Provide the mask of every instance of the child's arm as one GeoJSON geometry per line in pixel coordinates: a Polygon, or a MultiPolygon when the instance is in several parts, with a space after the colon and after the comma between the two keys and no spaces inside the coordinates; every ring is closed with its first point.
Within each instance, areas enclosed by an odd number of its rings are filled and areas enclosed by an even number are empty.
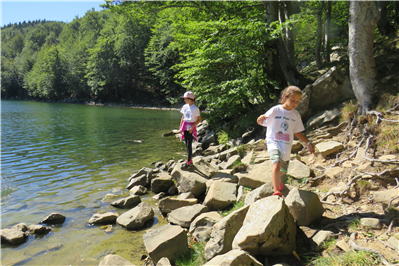
{"type": "Polygon", "coordinates": [[[197,120],[189,130],[189,133],[192,133],[195,126],[197,126],[202,120],[201,116],[199,116],[198,115],[197,120]]]}
{"type": "MultiPolygon", "coordinates": [[[[181,122],[180,121],[179,131],[181,127],[184,119],[184,115],[182,115],[181,122]]],[[[182,132],[181,131],[181,133],[182,133],[182,132]]]]}
{"type": "Polygon", "coordinates": [[[310,152],[312,153],[316,152],[315,151],[313,144],[304,136],[302,132],[298,132],[293,134],[300,140],[305,143],[308,147],[310,152]]]}
{"type": "Polygon", "coordinates": [[[264,115],[260,115],[257,119],[257,123],[262,126],[264,126],[263,123],[268,117],[267,117],[264,115]]]}

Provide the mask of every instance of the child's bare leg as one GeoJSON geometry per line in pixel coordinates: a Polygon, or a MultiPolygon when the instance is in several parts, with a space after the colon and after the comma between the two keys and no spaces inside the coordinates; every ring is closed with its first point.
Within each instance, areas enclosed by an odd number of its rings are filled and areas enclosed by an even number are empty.
{"type": "Polygon", "coordinates": [[[279,192],[280,191],[281,177],[284,174],[280,171],[281,165],[281,163],[279,162],[275,163],[274,163],[272,167],[272,179],[273,187],[275,192],[279,192]]]}

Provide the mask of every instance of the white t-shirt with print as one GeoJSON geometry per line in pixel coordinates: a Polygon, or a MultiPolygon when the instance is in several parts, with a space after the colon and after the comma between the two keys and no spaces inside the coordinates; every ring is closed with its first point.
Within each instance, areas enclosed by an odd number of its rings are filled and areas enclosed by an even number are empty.
{"type": "Polygon", "coordinates": [[[187,122],[196,122],[198,117],[200,116],[200,112],[198,107],[195,105],[194,104],[190,106],[189,104],[185,104],[182,108],[180,112],[183,114],[183,120],[187,122]]]}
{"type": "Polygon", "coordinates": [[[267,127],[266,138],[268,152],[269,150],[276,149],[280,150],[282,156],[282,160],[289,161],[291,152],[292,144],[294,137],[294,133],[302,132],[304,128],[299,112],[296,110],[287,110],[282,107],[282,105],[277,105],[268,110],[264,115],[269,118],[264,121],[263,126],[267,127]]]}

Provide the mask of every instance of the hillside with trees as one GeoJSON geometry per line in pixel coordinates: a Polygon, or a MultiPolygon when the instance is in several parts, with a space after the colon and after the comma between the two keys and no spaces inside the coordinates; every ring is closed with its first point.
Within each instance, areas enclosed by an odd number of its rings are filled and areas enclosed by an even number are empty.
{"type": "Polygon", "coordinates": [[[363,1],[356,6],[344,1],[308,1],[302,2],[278,1],[167,1],[155,2],[108,1],[100,13],[89,9],[84,17],[76,18],[70,23],[39,21],[10,24],[2,28],[1,51],[1,88],[2,98],[12,98],[57,101],[73,98],[78,102],[92,100],[96,102],[147,103],[166,106],[180,101],[180,95],[186,90],[195,91],[200,107],[212,111],[209,119],[216,124],[238,122],[234,118],[251,116],[249,112],[262,113],[268,104],[275,102],[282,89],[289,84],[303,88],[315,80],[317,71],[338,63],[331,62],[330,55],[333,48],[343,54],[347,61],[339,63],[348,65],[351,59],[354,64],[362,64],[361,57],[352,56],[365,54],[359,49],[367,49],[367,69],[357,73],[351,70],[351,79],[362,79],[361,74],[371,78],[367,84],[356,83],[354,90],[358,98],[366,92],[368,98],[361,101],[368,110],[376,88],[372,46],[374,42],[396,34],[399,17],[399,4],[395,0],[368,4],[368,14],[375,14],[373,22],[369,24],[363,1]],[[356,39],[364,32],[368,32],[364,39],[356,39]]]}

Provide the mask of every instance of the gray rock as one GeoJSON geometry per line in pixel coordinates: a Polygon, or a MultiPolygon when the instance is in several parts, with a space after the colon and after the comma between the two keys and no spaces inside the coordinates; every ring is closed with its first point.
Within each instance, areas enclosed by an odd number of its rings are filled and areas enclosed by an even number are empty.
{"type": "Polygon", "coordinates": [[[236,202],[237,184],[233,183],[225,182],[218,180],[211,185],[205,198],[203,204],[207,206],[211,210],[222,210],[226,208],[235,202],[236,202]]]}
{"type": "Polygon", "coordinates": [[[141,185],[137,185],[130,189],[130,193],[134,195],[142,195],[146,194],[147,191],[147,187],[146,189],[145,187],[141,185]]]}
{"type": "Polygon", "coordinates": [[[204,250],[206,259],[209,260],[217,255],[223,254],[227,252],[232,249],[232,243],[235,236],[241,227],[248,210],[250,206],[244,206],[225,217],[214,225],[211,234],[211,238],[207,243],[204,250]]]}
{"type": "Polygon", "coordinates": [[[315,128],[324,124],[332,121],[337,118],[341,115],[341,111],[338,109],[335,109],[331,110],[327,110],[316,113],[315,115],[309,118],[305,125],[305,128],[315,128]]]}
{"type": "Polygon", "coordinates": [[[272,165],[271,161],[266,161],[264,162],[256,165],[246,173],[236,173],[239,179],[239,183],[238,184],[245,187],[249,187],[254,189],[259,187],[269,180],[271,180],[272,166],[272,165]]]}
{"type": "Polygon", "coordinates": [[[241,162],[241,157],[238,155],[234,155],[230,157],[224,166],[224,169],[232,169],[234,164],[238,162],[241,162]]]}
{"type": "Polygon", "coordinates": [[[111,254],[106,256],[100,261],[99,266],[134,266],[136,265],[132,263],[122,257],[118,255],[111,254]]]}
{"type": "Polygon", "coordinates": [[[142,202],[134,208],[124,213],[117,218],[116,223],[130,230],[135,229],[137,229],[143,227],[144,223],[154,217],[154,212],[151,206],[151,205],[146,202],[142,202]]]}
{"type": "Polygon", "coordinates": [[[343,173],[344,169],[340,167],[332,167],[334,168],[329,168],[325,170],[324,174],[328,177],[332,179],[334,179],[339,178],[342,173],[343,173]]]}
{"type": "Polygon", "coordinates": [[[246,265],[257,266],[263,266],[263,264],[256,260],[256,258],[252,256],[247,252],[242,250],[236,249],[230,251],[225,254],[216,256],[204,265],[205,266],[227,265],[232,266],[242,266],[246,265]]]}
{"type": "Polygon", "coordinates": [[[12,229],[18,230],[24,232],[28,231],[28,228],[26,224],[24,223],[20,223],[16,225],[11,228],[12,229]]]}
{"type": "Polygon", "coordinates": [[[166,173],[162,173],[159,177],[155,178],[151,181],[151,188],[152,192],[157,193],[163,192],[167,192],[169,188],[173,185],[173,181],[172,176],[166,173]]]}
{"type": "Polygon", "coordinates": [[[153,199],[158,200],[165,197],[166,195],[166,193],[162,192],[159,193],[152,197],[153,199]]]}
{"type": "Polygon", "coordinates": [[[378,230],[382,229],[382,224],[380,220],[376,218],[361,218],[360,221],[361,225],[374,229],[378,229],[378,230]]]}
{"type": "Polygon", "coordinates": [[[3,229],[0,231],[1,237],[1,241],[2,243],[17,244],[24,242],[28,235],[28,234],[19,230],[15,229],[3,229]]]}
{"type": "Polygon", "coordinates": [[[172,177],[176,182],[176,184],[180,193],[188,192],[192,192],[196,197],[198,197],[205,193],[206,189],[206,183],[208,176],[204,175],[201,173],[195,171],[195,167],[193,166],[187,171],[181,169],[182,164],[178,163],[177,165],[171,173],[172,177]]]}
{"type": "Polygon", "coordinates": [[[169,213],[167,217],[169,222],[172,224],[180,225],[180,226],[185,228],[189,228],[192,221],[200,214],[208,211],[208,207],[205,206],[201,204],[196,204],[191,206],[187,206],[176,209],[169,213]]]}
{"type": "Polygon", "coordinates": [[[262,198],[264,198],[270,196],[274,193],[274,190],[273,185],[271,180],[267,180],[265,184],[247,193],[246,197],[245,198],[245,205],[249,205],[262,198]]]}
{"type": "MultiPolygon", "coordinates": [[[[373,196],[373,202],[377,203],[381,203],[386,206],[389,205],[390,200],[398,196],[398,189],[387,189],[389,190],[379,191],[374,193],[373,196]]],[[[399,199],[396,199],[392,201],[392,206],[397,206],[395,205],[399,204],[399,199]]]]}
{"type": "Polygon", "coordinates": [[[139,176],[131,179],[129,183],[126,188],[126,189],[130,190],[131,189],[135,186],[141,185],[142,186],[147,186],[149,184],[149,180],[145,174],[143,174],[139,176]]]}
{"type": "Polygon", "coordinates": [[[291,161],[290,161],[288,169],[288,174],[297,179],[301,179],[310,177],[311,171],[309,167],[305,164],[297,160],[293,160],[291,161]]]}
{"type": "Polygon", "coordinates": [[[42,225],[30,225],[28,229],[29,230],[31,234],[43,235],[49,233],[52,229],[50,227],[46,227],[42,225]]]}
{"type": "Polygon", "coordinates": [[[209,178],[213,176],[217,173],[218,170],[217,167],[209,163],[202,157],[201,157],[198,156],[193,158],[193,165],[190,170],[191,171],[198,173],[202,176],[206,178],[209,178]]]}
{"type": "Polygon", "coordinates": [[[152,177],[152,175],[153,169],[145,167],[143,167],[136,173],[131,175],[127,180],[129,182],[131,182],[131,180],[142,176],[143,175],[145,175],[148,180],[148,182],[151,181],[152,177]]]}
{"type": "Polygon", "coordinates": [[[166,257],[164,257],[160,259],[156,265],[157,266],[172,266],[168,258],[166,257]]]}
{"type": "Polygon", "coordinates": [[[51,214],[45,217],[41,222],[41,223],[52,224],[61,224],[65,222],[66,217],[63,215],[59,213],[51,213],[51,214]]]}
{"type": "Polygon", "coordinates": [[[162,214],[163,213],[169,213],[176,209],[186,206],[189,206],[194,205],[198,203],[198,201],[196,198],[190,199],[181,199],[175,198],[167,197],[160,200],[159,203],[158,207],[162,214]]]}
{"type": "Polygon", "coordinates": [[[212,146],[208,147],[204,152],[205,156],[214,155],[223,151],[227,149],[226,148],[225,145],[219,144],[221,145],[212,146]]]}
{"type": "Polygon", "coordinates": [[[110,204],[113,206],[119,208],[124,208],[128,209],[132,208],[136,206],[141,202],[141,198],[137,195],[131,195],[133,196],[126,197],[115,201],[110,204]]]}
{"type": "Polygon", "coordinates": [[[325,230],[321,230],[315,234],[312,238],[313,242],[311,242],[311,248],[316,251],[318,251],[322,249],[322,243],[330,239],[334,238],[334,233],[330,231],[325,230]]]}
{"type": "Polygon", "coordinates": [[[326,141],[328,142],[323,142],[316,144],[316,147],[322,155],[323,157],[327,157],[329,155],[337,152],[343,149],[344,147],[340,142],[334,141],[326,141]]]}
{"type": "Polygon", "coordinates": [[[238,152],[237,147],[232,147],[234,148],[231,148],[220,153],[219,152],[218,159],[220,159],[222,161],[228,160],[231,157],[238,154],[238,152]]]}
{"type": "Polygon", "coordinates": [[[205,150],[209,147],[211,143],[215,143],[216,141],[216,134],[212,129],[212,131],[207,134],[207,135],[203,137],[201,141],[202,145],[202,149],[205,150]]]}
{"type": "Polygon", "coordinates": [[[249,209],[242,226],[234,238],[232,246],[233,249],[241,249],[247,251],[253,255],[272,256],[291,255],[296,245],[296,225],[293,218],[284,202],[283,198],[276,196],[271,196],[257,201],[250,205],[249,209]]]}
{"type": "Polygon", "coordinates": [[[176,198],[179,199],[193,199],[196,197],[190,192],[184,192],[186,193],[182,193],[176,198]]]}
{"type": "Polygon", "coordinates": [[[288,207],[291,214],[296,221],[298,225],[303,226],[301,225],[308,226],[313,222],[321,218],[324,212],[324,209],[317,194],[310,191],[299,190],[298,188],[293,188],[286,197],[285,202],[288,207]]]}
{"type": "Polygon", "coordinates": [[[214,212],[209,212],[203,213],[198,216],[194,219],[190,225],[189,232],[191,235],[195,237],[198,242],[203,243],[204,243],[210,238],[210,234],[212,230],[214,224],[218,223],[223,217],[216,211],[212,211],[214,212]]]}
{"type": "Polygon", "coordinates": [[[97,224],[95,225],[104,224],[114,224],[116,220],[119,216],[118,213],[114,212],[108,212],[106,213],[102,213],[104,214],[97,213],[92,216],[88,222],[90,224],[97,224]]]}
{"type": "Polygon", "coordinates": [[[143,236],[144,244],[149,255],[153,262],[156,264],[161,258],[166,257],[171,260],[175,259],[188,252],[188,248],[187,235],[186,231],[181,227],[168,224],[157,229],[152,230],[148,230],[143,236]]]}

